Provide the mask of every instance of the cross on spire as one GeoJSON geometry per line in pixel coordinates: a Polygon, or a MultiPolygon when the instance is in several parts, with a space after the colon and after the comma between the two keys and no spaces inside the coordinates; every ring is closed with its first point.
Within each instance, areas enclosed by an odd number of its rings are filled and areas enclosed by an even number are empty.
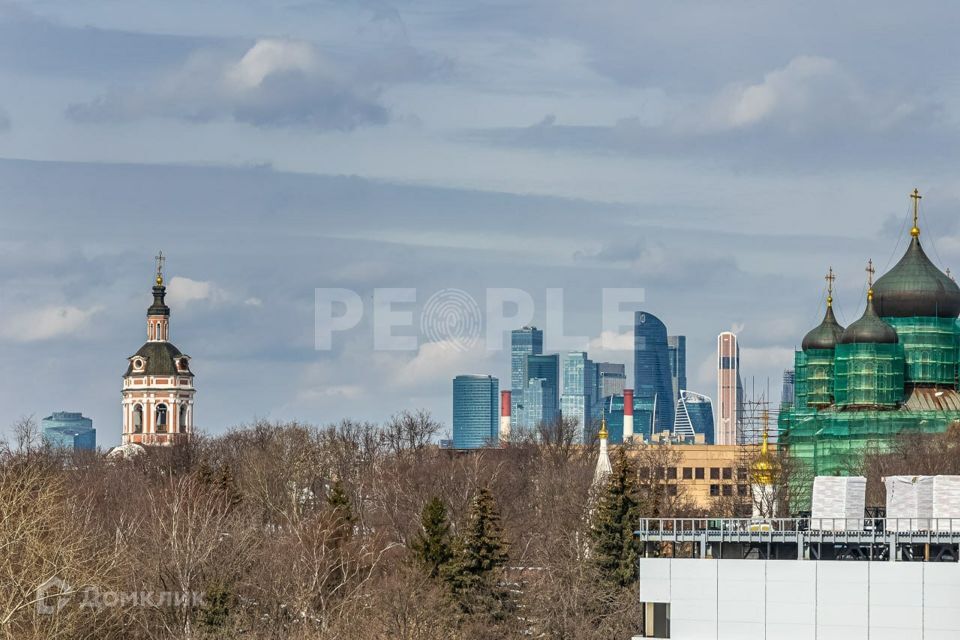
{"type": "Polygon", "coordinates": [[[163,285],[163,265],[166,259],[161,250],[155,258],[157,264],[156,279],[156,283],[159,287],[163,285]]]}
{"type": "Polygon", "coordinates": [[[833,284],[836,278],[831,265],[828,271],[828,273],[825,279],[828,285],[828,292],[827,303],[828,307],[832,306],[832,300],[833,284]]]}
{"type": "Polygon", "coordinates": [[[911,237],[918,237],[920,233],[918,225],[918,210],[919,202],[922,197],[916,187],[910,196],[913,200],[913,226],[911,230],[911,237]]]}
{"type": "Polygon", "coordinates": [[[872,258],[868,260],[868,265],[865,270],[868,275],[868,300],[872,300],[873,296],[873,291],[872,287],[873,283],[873,277],[876,271],[873,265],[872,258]]]}

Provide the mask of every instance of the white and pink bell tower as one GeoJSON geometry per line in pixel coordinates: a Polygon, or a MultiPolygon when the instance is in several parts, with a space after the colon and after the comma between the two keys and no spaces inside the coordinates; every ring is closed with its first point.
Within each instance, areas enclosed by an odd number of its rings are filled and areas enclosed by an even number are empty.
{"type": "Polygon", "coordinates": [[[129,360],[129,366],[123,377],[122,401],[123,415],[123,444],[159,445],[173,445],[185,442],[193,432],[194,376],[189,367],[189,358],[169,342],[169,323],[170,309],[165,303],[166,289],[163,278],[164,257],[161,251],[157,257],[156,279],[153,288],[153,304],[147,309],[147,342],[129,360]]]}

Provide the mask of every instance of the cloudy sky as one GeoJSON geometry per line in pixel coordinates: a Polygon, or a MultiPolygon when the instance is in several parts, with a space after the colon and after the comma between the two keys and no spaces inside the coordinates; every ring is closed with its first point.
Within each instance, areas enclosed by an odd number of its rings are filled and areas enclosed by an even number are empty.
{"type": "Polygon", "coordinates": [[[421,307],[437,290],[460,288],[485,308],[489,287],[527,290],[535,304],[534,323],[545,324],[547,288],[564,289],[563,332],[592,339],[595,358],[633,362],[628,352],[597,350],[603,287],[643,287],[645,309],[688,338],[690,387],[713,396],[715,335],[732,327],[740,332],[744,378],[775,389],[796,345],[822,314],[824,273],[830,264],[838,271],[838,314],[847,324],[862,312],[866,259],[886,270],[902,250],[911,189],[922,189],[924,242],[937,264],[960,266],[960,184],[955,164],[960,136],[960,7],[947,2],[675,2],[536,0],[485,1],[139,0],[0,0],[0,423],[59,410],[80,410],[94,419],[104,446],[120,442],[120,375],[145,337],[144,320],[156,251],[167,253],[173,341],[192,357],[197,379],[197,423],[211,433],[261,417],[323,423],[349,417],[379,421],[402,409],[425,407],[449,424],[452,375],[488,372],[508,381],[509,354],[483,348],[459,351],[410,329],[419,346],[413,351],[375,351],[372,320],[374,288],[416,288],[416,303],[396,306],[418,323],[421,307]],[[336,335],[331,350],[315,350],[315,288],[351,288],[367,308],[356,329],[336,335]]]}

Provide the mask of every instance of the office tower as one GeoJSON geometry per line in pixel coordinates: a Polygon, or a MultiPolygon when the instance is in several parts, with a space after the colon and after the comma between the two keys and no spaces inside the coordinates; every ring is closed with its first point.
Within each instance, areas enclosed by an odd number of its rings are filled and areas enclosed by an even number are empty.
{"type": "Polygon", "coordinates": [[[517,425],[523,429],[536,431],[541,423],[551,423],[558,417],[560,409],[559,398],[560,358],[557,353],[547,355],[526,355],[524,369],[526,373],[526,380],[523,388],[522,411],[522,421],[517,425]]]}
{"type": "Polygon", "coordinates": [[[626,378],[625,371],[625,365],[620,363],[610,363],[602,362],[596,364],[598,382],[597,386],[599,399],[617,395],[622,395],[625,387],[626,378]]]}
{"type": "Polygon", "coordinates": [[[58,448],[92,451],[96,449],[96,431],[93,427],[92,420],[85,417],[80,413],[62,412],[56,412],[41,420],[41,427],[44,440],[52,446],[58,448]]]}
{"type": "MultiPolygon", "coordinates": [[[[673,387],[666,328],[664,324],[652,314],[644,312],[635,312],[635,334],[634,390],[636,400],[652,408],[653,424],[652,432],[671,431],[674,420],[674,410],[673,387]]],[[[642,431],[642,423],[636,422],[634,434],[642,436],[651,435],[642,431]]]]}
{"type": "Polygon", "coordinates": [[[714,421],[712,401],[709,397],[690,391],[681,389],[677,405],[674,429],[674,435],[681,439],[694,439],[698,433],[704,435],[704,444],[714,444],[714,421]]]}
{"type": "Polygon", "coordinates": [[[593,409],[595,404],[596,368],[585,352],[570,352],[564,355],[562,373],[561,412],[564,419],[573,419],[577,423],[575,441],[580,442],[587,442],[592,436],[593,409]]]}
{"type": "Polygon", "coordinates": [[[511,332],[511,413],[517,427],[525,427],[523,413],[523,392],[529,377],[526,370],[526,355],[542,355],[543,345],[543,332],[535,327],[526,326],[520,329],[511,332]]]}
{"type": "Polygon", "coordinates": [[[795,401],[795,370],[791,369],[788,369],[783,371],[783,380],[781,396],[781,406],[787,407],[793,405],[795,401]]]}
{"type": "Polygon", "coordinates": [[[670,364],[672,389],[674,395],[672,401],[677,402],[680,397],[680,391],[687,389],[686,364],[686,336],[668,336],[667,342],[668,346],[668,355],[670,364]]]}
{"type": "Polygon", "coordinates": [[[740,427],[743,399],[743,389],[739,373],[740,355],[737,336],[731,332],[723,332],[718,337],[718,409],[716,417],[715,438],[715,443],[719,445],[732,445],[739,444],[740,427]]]}
{"type": "Polygon", "coordinates": [[[475,449],[490,446],[499,439],[498,395],[499,389],[498,379],[489,375],[459,375],[453,381],[453,445],[455,449],[475,449]]]}

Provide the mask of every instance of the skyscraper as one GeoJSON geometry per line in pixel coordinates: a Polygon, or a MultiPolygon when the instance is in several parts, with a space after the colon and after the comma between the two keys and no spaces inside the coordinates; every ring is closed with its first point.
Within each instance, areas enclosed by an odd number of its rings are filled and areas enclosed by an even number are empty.
{"type": "Polygon", "coordinates": [[[518,424],[521,429],[536,430],[541,423],[551,423],[558,417],[560,409],[559,400],[559,355],[555,354],[548,355],[526,355],[524,369],[526,373],[525,385],[523,391],[522,408],[523,416],[518,424]]]}
{"type": "Polygon", "coordinates": [[[526,368],[526,355],[542,355],[543,341],[543,332],[535,327],[526,326],[520,329],[511,332],[511,396],[513,421],[518,421],[516,426],[523,428],[523,411],[522,406],[524,389],[528,379],[526,368]]]}
{"type": "Polygon", "coordinates": [[[79,450],[88,450],[92,451],[96,449],[96,431],[91,420],[80,413],[62,412],[56,412],[40,421],[44,440],[54,447],[79,450]]]}
{"type": "Polygon", "coordinates": [[[601,400],[609,396],[622,395],[625,385],[626,378],[625,371],[625,365],[620,363],[614,363],[600,362],[596,364],[598,381],[597,379],[598,399],[601,400]]]}
{"type": "MultiPolygon", "coordinates": [[[[653,408],[654,417],[653,432],[671,431],[674,421],[674,396],[666,327],[656,316],[645,312],[635,312],[635,346],[634,379],[635,399],[653,408]]],[[[642,433],[640,424],[635,424],[636,434],[649,437],[650,433],[642,433]]]]}
{"type": "Polygon", "coordinates": [[[714,444],[714,421],[712,401],[709,397],[690,391],[681,389],[677,405],[674,429],[674,435],[683,439],[693,439],[698,434],[703,434],[705,444],[714,444]]]}
{"type": "Polygon", "coordinates": [[[590,429],[592,428],[594,400],[596,384],[596,366],[587,356],[587,352],[570,352],[564,355],[562,373],[561,412],[564,419],[574,419],[577,423],[575,438],[577,442],[586,442],[592,435],[590,429]]]}
{"type": "Polygon", "coordinates": [[[686,336],[668,336],[667,341],[672,383],[673,397],[672,401],[677,402],[680,398],[680,391],[687,389],[686,364],[686,336]]]}
{"type": "Polygon", "coordinates": [[[795,401],[795,369],[788,369],[783,371],[783,379],[781,395],[781,406],[788,407],[793,405],[795,401]]]}
{"type": "Polygon", "coordinates": [[[737,336],[731,332],[723,332],[718,337],[718,409],[716,418],[715,443],[719,445],[733,445],[738,444],[743,397],[743,391],[739,372],[740,354],[737,336]]]}
{"type": "Polygon", "coordinates": [[[460,375],[453,379],[453,445],[455,449],[474,449],[489,446],[499,439],[499,380],[491,375],[460,375]]]}

